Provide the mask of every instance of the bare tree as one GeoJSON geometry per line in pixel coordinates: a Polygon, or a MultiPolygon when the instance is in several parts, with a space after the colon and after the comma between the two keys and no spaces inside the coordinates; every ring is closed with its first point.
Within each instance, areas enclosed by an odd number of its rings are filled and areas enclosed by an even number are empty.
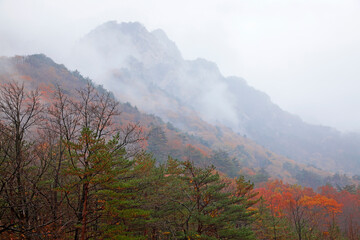
{"type": "Polygon", "coordinates": [[[41,200],[41,190],[38,184],[41,180],[48,166],[46,159],[39,159],[36,150],[40,146],[30,137],[35,135],[33,127],[41,124],[43,117],[43,107],[40,100],[40,95],[38,90],[26,92],[23,85],[14,82],[10,82],[0,86],[0,109],[1,123],[2,127],[0,128],[1,138],[0,148],[1,156],[1,167],[2,174],[1,179],[0,194],[3,205],[1,206],[2,218],[0,232],[7,232],[18,233],[28,238],[41,227],[47,225],[45,218],[39,218],[39,211],[45,206],[41,200]]]}
{"type": "Polygon", "coordinates": [[[41,101],[39,90],[26,91],[23,85],[13,82],[0,86],[0,220],[0,235],[7,237],[16,237],[31,239],[61,238],[64,234],[68,236],[73,235],[74,239],[85,239],[91,234],[87,229],[92,229],[92,233],[96,232],[100,215],[96,213],[97,205],[96,192],[101,184],[96,184],[89,180],[97,175],[103,174],[101,168],[93,172],[91,158],[97,153],[91,146],[93,140],[103,144],[115,138],[109,150],[112,157],[130,157],[139,151],[138,143],[145,139],[138,124],[130,124],[124,127],[119,122],[118,102],[107,92],[98,90],[89,82],[85,88],[78,90],[70,96],[60,86],[56,87],[53,97],[46,110],[41,101]],[[86,141],[83,149],[74,148],[83,137],[84,131],[91,134],[92,141],[86,141]],[[90,170],[90,174],[65,175],[69,165],[81,171],[90,170]],[[127,151],[118,151],[125,148],[129,150],[129,154],[123,156],[127,151]],[[71,190],[65,189],[70,186],[71,190]]]}
{"type": "MultiPolygon", "coordinates": [[[[119,124],[114,124],[114,118],[116,118],[121,114],[118,110],[118,102],[107,92],[100,92],[89,82],[86,87],[76,91],[75,97],[71,98],[65,95],[65,91],[58,86],[54,95],[54,103],[48,108],[49,116],[48,127],[58,140],[56,156],[56,161],[51,161],[53,165],[54,188],[62,187],[71,181],[73,186],[76,186],[71,193],[64,191],[63,199],[58,199],[57,193],[54,193],[52,203],[53,219],[57,219],[62,214],[57,211],[64,198],[65,199],[67,207],[73,214],[73,219],[70,217],[62,222],[75,226],[82,226],[81,229],[77,227],[73,228],[74,234],[74,239],[85,238],[88,222],[91,222],[96,229],[96,220],[99,216],[93,216],[90,220],[88,216],[90,202],[96,202],[92,193],[96,190],[97,186],[88,182],[90,176],[85,174],[77,176],[77,180],[68,178],[62,178],[66,181],[61,181],[61,172],[64,161],[71,164],[74,168],[87,169],[91,167],[89,160],[94,152],[91,151],[90,146],[85,146],[81,153],[74,151],[71,144],[78,141],[84,129],[90,130],[93,135],[94,140],[109,139],[115,135],[118,136],[119,141],[116,147],[111,150],[115,153],[119,149],[128,148],[135,152],[139,149],[135,145],[144,139],[142,135],[141,130],[137,124],[132,124],[125,127],[121,128],[119,124]]],[[[59,229],[64,229],[62,225],[59,229]]]]}

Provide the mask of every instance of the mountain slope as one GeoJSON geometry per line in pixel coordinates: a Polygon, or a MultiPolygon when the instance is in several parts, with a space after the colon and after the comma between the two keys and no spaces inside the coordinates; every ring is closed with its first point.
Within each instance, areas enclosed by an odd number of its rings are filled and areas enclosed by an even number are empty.
{"type": "MultiPolygon", "coordinates": [[[[272,152],[258,145],[251,140],[234,133],[231,129],[223,126],[214,126],[205,122],[195,115],[191,120],[184,116],[184,123],[197,131],[191,132],[185,132],[175,128],[170,122],[166,123],[156,116],[142,113],[136,108],[127,103],[121,103],[119,107],[122,113],[117,121],[123,124],[138,122],[149,137],[144,146],[153,152],[159,161],[164,161],[169,155],[179,159],[190,159],[200,164],[215,164],[220,170],[233,176],[237,175],[240,169],[243,174],[254,175],[253,180],[257,181],[262,176],[265,181],[267,173],[273,178],[280,178],[292,183],[298,182],[307,185],[313,184],[300,179],[299,174],[304,172],[318,181],[314,186],[321,185],[325,177],[331,177],[331,174],[319,170],[313,167],[297,164],[293,161],[272,152]]],[[[23,82],[27,88],[39,87],[42,92],[43,100],[48,102],[52,100],[51,93],[56,85],[61,85],[66,92],[76,98],[76,89],[85,87],[88,80],[84,78],[77,72],[71,72],[63,65],[57,64],[44,55],[33,55],[25,57],[0,58],[0,84],[9,81],[18,81],[23,82]]],[[[97,87],[97,91],[105,91],[102,87],[97,87]]],[[[176,118],[181,119],[180,115],[176,118]]]]}
{"type": "Polygon", "coordinates": [[[158,115],[183,130],[201,136],[199,129],[193,120],[195,115],[209,123],[220,126],[226,126],[241,135],[245,135],[260,144],[279,154],[284,155],[301,163],[310,164],[331,171],[343,171],[359,175],[360,163],[360,139],[358,134],[343,134],[332,128],[308,124],[296,116],[284,111],[274,104],[267,95],[247,85],[243,79],[235,77],[224,77],[215,64],[202,59],[197,59],[192,61],[184,60],[176,46],[161,30],[149,32],[140,23],[124,23],[108,22],[98,27],[84,37],[74,49],[74,54],[70,66],[78,69],[109,89],[122,101],[128,101],[137,106],[140,110],[158,115]]]}

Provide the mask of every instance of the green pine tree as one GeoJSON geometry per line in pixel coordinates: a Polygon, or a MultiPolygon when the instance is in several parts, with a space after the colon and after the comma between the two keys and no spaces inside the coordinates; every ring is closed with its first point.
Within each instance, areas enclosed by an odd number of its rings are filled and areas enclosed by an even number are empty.
{"type": "Polygon", "coordinates": [[[160,239],[254,239],[254,235],[249,225],[253,220],[250,212],[244,202],[244,198],[225,191],[227,184],[221,181],[220,177],[215,171],[213,166],[202,168],[195,167],[190,161],[180,162],[170,158],[165,167],[165,181],[159,191],[161,205],[157,206],[157,219],[163,223],[158,226],[162,226],[161,231],[169,237],[160,239]]]}

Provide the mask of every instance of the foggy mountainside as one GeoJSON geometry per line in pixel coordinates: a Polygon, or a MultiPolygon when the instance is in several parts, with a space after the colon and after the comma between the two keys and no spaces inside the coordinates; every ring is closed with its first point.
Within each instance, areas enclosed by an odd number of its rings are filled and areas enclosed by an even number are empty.
{"type": "Polygon", "coordinates": [[[21,0],[0,0],[0,240],[268,240],[360,240],[360,106],[359,83],[360,71],[360,0],[337,1],[237,0],[192,1],[140,0],[105,1],[21,0]]]}
{"type": "Polygon", "coordinates": [[[357,173],[357,134],[343,135],[334,129],[306,124],[301,119],[282,110],[271,102],[267,95],[252,88],[242,78],[222,76],[215,64],[202,59],[185,61],[175,46],[160,29],[150,33],[138,23],[121,23],[109,22],[96,29],[78,43],[71,63],[59,64],[43,54],[0,58],[0,239],[165,239],[221,239],[225,240],[286,239],[360,239],[360,176],[333,172],[342,171],[357,173]],[[78,70],[71,71],[66,68],[77,64],[78,70]],[[83,72],[91,77],[83,77],[83,72]]]}
{"type": "Polygon", "coordinates": [[[0,238],[5,239],[162,239],[279,239],[305,239],[357,239],[359,235],[360,218],[358,178],[337,174],[333,175],[298,163],[276,154],[233,132],[225,127],[213,126],[194,116],[191,127],[198,126],[201,137],[186,133],[152,115],[142,113],[128,103],[116,103],[113,94],[100,86],[94,86],[89,78],[85,78],[77,71],[71,72],[63,65],[59,65],[43,54],[0,58],[0,110],[1,114],[0,157],[0,200],[0,238]],[[16,137],[16,129],[21,129],[20,137],[16,137]],[[301,220],[301,225],[292,224],[301,220]]]}
{"type": "Polygon", "coordinates": [[[152,115],[142,113],[128,103],[116,103],[113,94],[100,86],[94,86],[89,78],[85,78],[77,71],[71,72],[63,65],[59,65],[43,54],[0,58],[0,111],[1,115],[0,156],[0,200],[0,239],[205,239],[279,239],[329,239],[358,239],[360,232],[360,218],[358,178],[338,174],[332,175],[312,167],[308,167],[276,154],[233,132],[225,127],[215,127],[194,116],[191,123],[198,126],[201,137],[186,133],[152,115]],[[16,129],[22,130],[19,138],[16,129]],[[301,220],[301,225],[292,224],[301,220]]]}
{"type": "Polygon", "coordinates": [[[193,124],[193,119],[197,116],[210,123],[219,126],[226,126],[242,136],[246,136],[269,150],[295,160],[300,163],[309,164],[333,172],[345,172],[353,174],[359,174],[360,164],[360,135],[353,133],[342,133],[333,128],[305,123],[298,117],[280,109],[277,105],[273,104],[267,95],[249,86],[244,79],[237,77],[224,77],[214,63],[201,59],[191,60],[184,60],[174,42],[168,39],[166,35],[162,30],[148,31],[139,23],[118,23],[111,21],[98,27],[82,38],[74,49],[73,54],[69,58],[69,66],[78,69],[83,74],[89,76],[97,82],[101,82],[107,89],[111,89],[119,100],[129,102],[145,112],[155,114],[172,123],[175,127],[197,136],[201,136],[201,126],[193,124]]]}
{"type": "MultiPolygon", "coordinates": [[[[120,103],[121,114],[117,120],[123,126],[133,123],[138,123],[145,136],[149,136],[144,146],[150,151],[159,162],[166,162],[168,155],[181,160],[189,159],[203,166],[213,164],[221,171],[232,177],[238,175],[240,171],[256,182],[266,181],[269,177],[282,179],[286,182],[297,183],[307,186],[316,187],[329,182],[343,186],[353,183],[351,179],[346,178],[336,179],[340,176],[332,177],[330,174],[310,166],[304,165],[272,152],[249,139],[236,134],[228,128],[223,126],[214,126],[203,121],[192,111],[190,116],[185,117],[178,113],[174,113],[174,120],[185,123],[190,131],[186,132],[178,129],[169,122],[165,122],[158,117],[140,112],[136,107],[132,107],[129,103],[120,103]]],[[[24,82],[27,88],[39,87],[46,102],[51,103],[53,93],[58,85],[75,98],[77,95],[74,89],[84,88],[88,79],[83,78],[79,72],[71,72],[63,65],[57,64],[44,55],[32,55],[24,57],[19,56],[12,58],[0,58],[0,82],[4,83],[10,80],[24,82]]],[[[105,91],[102,87],[98,87],[98,91],[105,91]]]]}

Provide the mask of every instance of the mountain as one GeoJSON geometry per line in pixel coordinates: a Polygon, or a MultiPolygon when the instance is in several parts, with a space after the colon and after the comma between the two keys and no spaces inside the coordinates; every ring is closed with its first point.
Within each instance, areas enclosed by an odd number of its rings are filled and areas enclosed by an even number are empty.
{"type": "MultiPolygon", "coordinates": [[[[127,101],[136,106],[142,111],[157,115],[182,130],[199,137],[204,137],[208,131],[203,124],[198,124],[200,120],[223,129],[227,128],[235,134],[245,136],[250,139],[276,153],[295,160],[299,163],[315,166],[329,171],[356,174],[360,174],[360,135],[353,133],[342,133],[330,127],[308,124],[301,120],[298,116],[288,113],[272,103],[270,97],[248,85],[244,79],[237,77],[223,77],[216,64],[203,59],[185,60],[176,46],[166,35],[162,30],[149,31],[139,23],[119,23],[112,21],[99,26],[82,38],[74,48],[73,53],[69,58],[69,66],[80,71],[113,91],[115,96],[122,101],[127,101]]],[[[217,139],[212,142],[222,143],[217,139]]]]}
{"type": "MultiPolygon", "coordinates": [[[[345,185],[353,181],[343,176],[331,174],[310,166],[299,164],[292,160],[277,154],[257,144],[250,139],[237,134],[229,128],[224,126],[214,126],[204,121],[194,113],[191,119],[180,114],[172,117],[194,131],[186,132],[175,127],[172,123],[164,121],[160,118],[152,114],[147,114],[140,111],[127,102],[119,103],[121,115],[115,120],[123,125],[138,123],[147,139],[141,146],[152,152],[159,162],[165,161],[168,155],[180,159],[189,159],[201,165],[213,164],[221,171],[231,176],[236,176],[240,173],[248,176],[248,178],[256,182],[266,181],[268,177],[275,178],[280,178],[289,183],[299,183],[304,185],[316,187],[330,181],[345,185]]],[[[69,71],[64,65],[58,64],[43,54],[27,56],[17,56],[12,58],[0,57],[0,84],[10,81],[23,82],[26,89],[39,88],[42,94],[42,101],[49,103],[52,101],[52,94],[57,85],[61,86],[70,97],[78,98],[76,90],[86,87],[87,82],[92,80],[83,77],[78,71],[69,71]]],[[[103,87],[97,85],[96,90],[100,92],[107,92],[103,87]]]]}

